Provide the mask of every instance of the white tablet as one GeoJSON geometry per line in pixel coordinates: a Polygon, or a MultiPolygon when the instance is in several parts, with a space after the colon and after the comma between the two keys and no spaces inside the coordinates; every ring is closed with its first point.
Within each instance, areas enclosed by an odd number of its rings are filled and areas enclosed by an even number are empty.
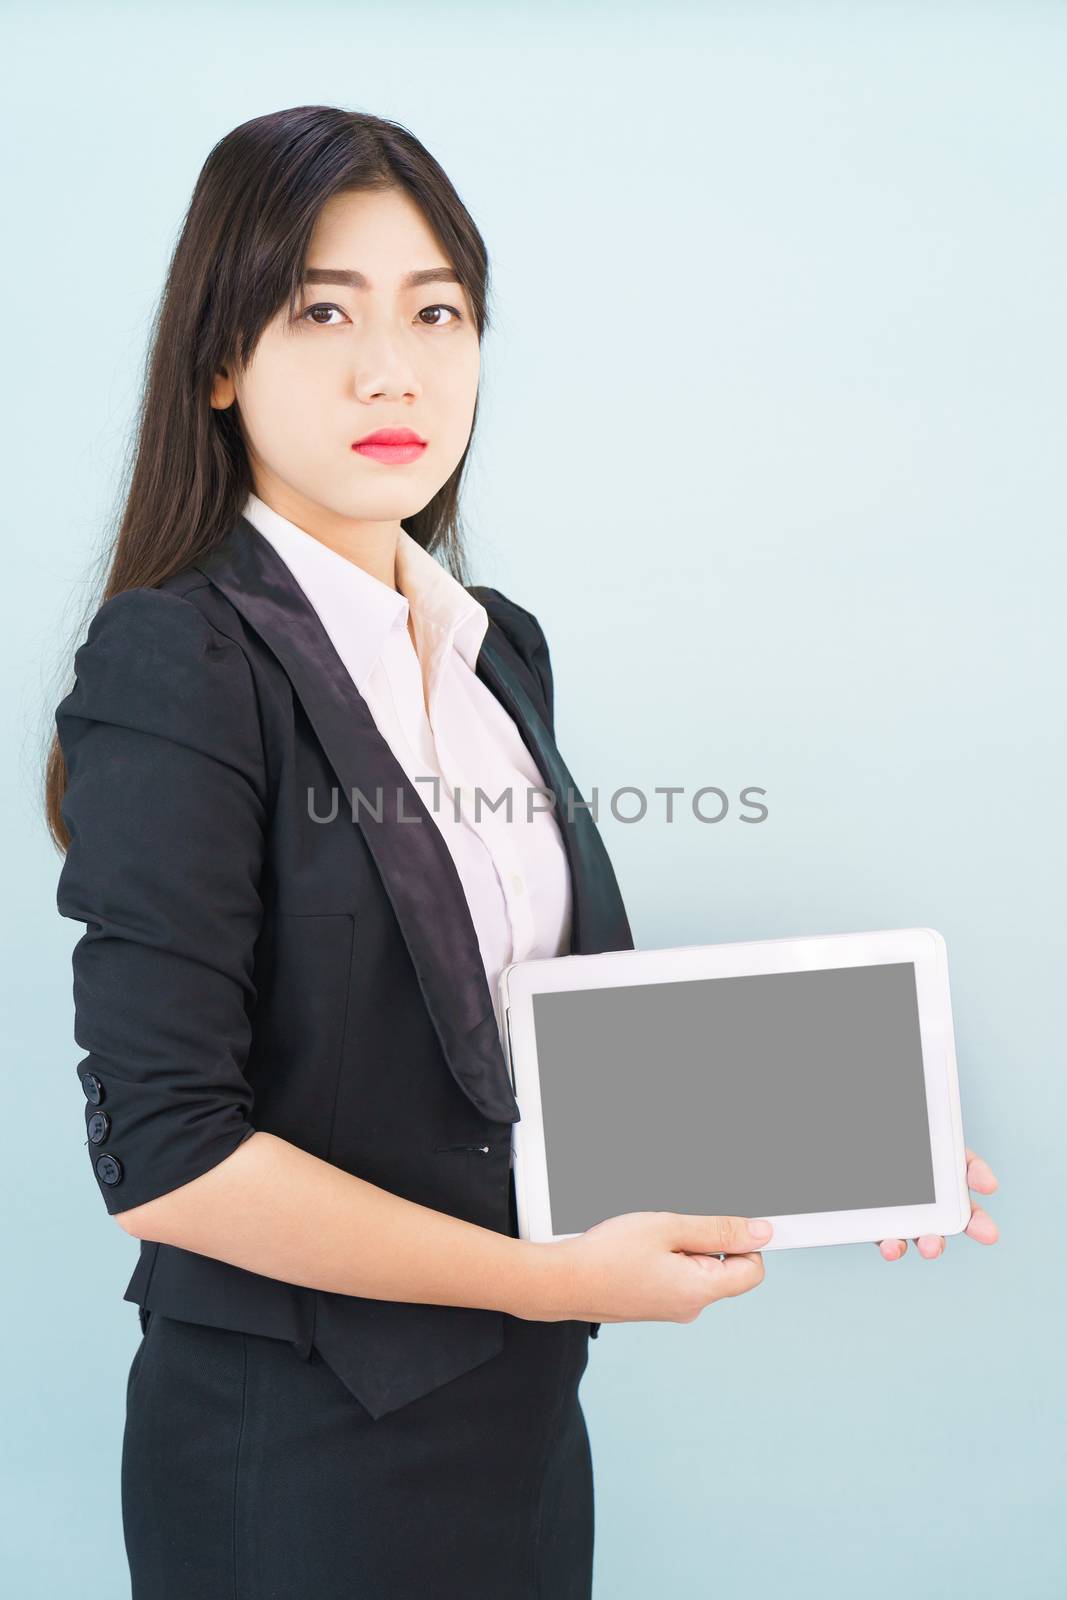
{"type": "Polygon", "coordinates": [[[521,1116],[512,1129],[519,1236],[541,1242],[572,1236],[613,1215],[645,1210],[768,1218],[776,1229],[765,1250],[961,1232],[970,1215],[945,942],[934,929],[914,928],[552,958],[513,963],[501,973],[498,997],[505,1049],[521,1116]]]}

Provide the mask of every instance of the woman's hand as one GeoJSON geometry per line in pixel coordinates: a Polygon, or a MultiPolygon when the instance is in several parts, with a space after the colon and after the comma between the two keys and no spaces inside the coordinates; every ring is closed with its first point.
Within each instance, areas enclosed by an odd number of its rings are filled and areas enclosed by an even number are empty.
{"type": "MultiPolygon", "coordinates": [[[[998,1181],[985,1161],[968,1148],[966,1148],[968,1187],[983,1194],[994,1193],[998,1186],[998,1181]]],[[[990,1215],[979,1205],[973,1203],[970,1220],[964,1232],[983,1244],[994,1244],[1000,1236],[997,1227],[990,1215]]],[[[941,1235],[925,1234],[914,1240],[921,1256],[927,1259],[935,1259],[943,1253],[946,1239],[941,1235]]],[[[908,1241],[901,1239],[880,1241],[879,1248],[885,1260],[892,1261],[900,1259],[906,1251],[908,1241]]]]}
{"type": "Polygon", "coordinates": [[[692,1323],[708,1303],[747,1292],[764,1280],[764,1266],[757,1244],[766,1243],[772,1231],[769,1223],[763,1239],[751,1234],[745,1218],[650,1212],[622,1214],[599,1222],[575,1238],[551,1246],[566,1251],[569,1306],[560,1314],[565,1317],[606,1323],[645,1320],[692,1323]]]}

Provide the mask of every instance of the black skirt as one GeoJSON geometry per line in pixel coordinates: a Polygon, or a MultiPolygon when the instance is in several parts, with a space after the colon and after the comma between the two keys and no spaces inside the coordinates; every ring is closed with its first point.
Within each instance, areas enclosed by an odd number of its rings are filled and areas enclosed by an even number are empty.
{"type": "Polygon", "coordinates": [[[588,1360],[588,1321],[533,1322],[505,1315],[501,1354],[375,1422],[314,1349],[306,1360],[289,1341],[184,1322],[152,1312],[129,1373],[121,1474],[124,1532],[134,1600],[463,1600],[589,1600],[592,1590],[594,1512],[591,1453],[578,1388],[588,1360]]]}

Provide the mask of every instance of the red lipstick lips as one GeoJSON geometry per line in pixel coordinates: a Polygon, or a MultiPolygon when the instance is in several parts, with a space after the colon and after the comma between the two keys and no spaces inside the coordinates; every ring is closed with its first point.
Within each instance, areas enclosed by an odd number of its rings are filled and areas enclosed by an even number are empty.
{"type": "Polygon", "coordinates": [[[405,464],[416,460],[426,448],[426,440],[409,428],[387,428],[376,430],[353,443],[352,449],[361,455],[385,464],[405,464]]]}

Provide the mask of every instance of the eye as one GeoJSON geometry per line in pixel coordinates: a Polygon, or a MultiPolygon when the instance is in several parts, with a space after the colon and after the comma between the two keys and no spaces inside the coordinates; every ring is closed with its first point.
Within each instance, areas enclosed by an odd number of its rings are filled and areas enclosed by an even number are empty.
{"type": "MultiPolygon", "coordinates": [[[[318,303],[307,308],[300,316],[298,320],[302,322],[311,319],[314,313],[336,311],[342,315],[346,315],[339,306],[329,303],[318,303]]],[[[315,326],[326,326],[333,325],[326,322],[316,321],[315,326]]]]}
{"type": "MultiPolygon", "coordinates": [[[[336,312],[343,318],[346,314],[341,307],[333,303],[317,303],[306,308],[298,317],[298,322],[310,322],[317,326],[324,327],[337,325],[321,318],[318,314],[323,313],[328,317],[331,312],[336,312]]],[[[422,309],[417,315],[419,319],[425,319],[430,314],[447,312],[455,323],[463,322],[463,313],[452,305],[436,304],[422,309]]],[[[441,327],[452,325],[438,316],[434,321],[423,321],[422,326],[441,327]]]]}
{"type": "MultiPolygon", "coordinates": [[[[439,304],[427,307],[418,313],[420,318],[426,317],[427,312],[439,312],[448,311],[457,323],[463,320],[462,313],[456,308],[452,306],[439,304]]],[[[425,325],[432,326],[445,326],[450,325],[442,321],[436,321],[425,325]]]]}

